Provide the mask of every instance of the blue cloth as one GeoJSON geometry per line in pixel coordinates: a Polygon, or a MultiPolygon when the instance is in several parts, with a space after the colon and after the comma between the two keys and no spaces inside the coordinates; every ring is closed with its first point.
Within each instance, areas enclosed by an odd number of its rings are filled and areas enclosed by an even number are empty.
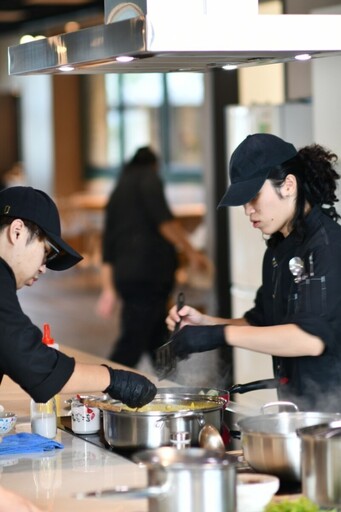
{"type": "Polygon", "coordinates": [[[49,439],[38,434],[28,433],[20,433],[11,435],[4,436],[0,445],[0,455],[16,454],[25,453],[36,453],[54,450],[56,448],[60,449],[65,447],[63,445],[51,439],[49,439]]]}

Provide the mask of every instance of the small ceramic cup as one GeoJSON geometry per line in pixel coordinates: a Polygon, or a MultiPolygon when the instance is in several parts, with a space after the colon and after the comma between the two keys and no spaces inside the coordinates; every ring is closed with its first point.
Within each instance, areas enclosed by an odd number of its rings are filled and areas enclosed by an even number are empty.
{"type": "Polygon", "coordinates": [[[93,434],[99,432],[100,428],[100,411],[98,408],[85,405],[81,400],[87,397],[74,397],[71,402],[71,427],[73,432],[79,434],[93,434]]]}

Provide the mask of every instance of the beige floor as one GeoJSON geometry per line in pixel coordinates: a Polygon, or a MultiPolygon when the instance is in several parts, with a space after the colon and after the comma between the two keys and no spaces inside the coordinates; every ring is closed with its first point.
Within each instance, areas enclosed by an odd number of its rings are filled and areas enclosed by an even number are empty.
{"type": "MultiPolygon", "coordinates": [[[[51,327],[51,333],[55,341],[102,357],[107,357],[111,350],[115,339],[119,331],[119,316],[117,312],[110,320],[105,321],[97,317],[95,313],[95,306],[99,293],[99,273],[97,267],[80,267],[62,272],[48,271],[33,287],[24,289],[19,291],[19,299],[24,311],[32,320],[36,324],[42,328],[44,323],[49,323],[51,327]]],[[[177,382],[191,386],[222,386],[217,375],[216,355],[214,351],[209,353],[193,355],[189,360],[179,363],[176,375],[173,379],[177,382]]],[[[193,305],[205,305],[210,299],[210,291],[191,288],[187,286],[185,290],[187,302],[193,305]]],[[[139,366],[142,371],[152,372],[149,362],[145,357],[139,366]]]]}

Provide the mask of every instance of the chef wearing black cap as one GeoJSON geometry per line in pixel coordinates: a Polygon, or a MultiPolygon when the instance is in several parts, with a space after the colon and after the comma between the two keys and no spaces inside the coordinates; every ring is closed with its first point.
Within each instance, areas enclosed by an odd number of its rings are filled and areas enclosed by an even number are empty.
{"type": "Polygon", "coordinates": [[[179,312],[172,308],[167,319],[168,327],[173,330],[176,322],[181,321],[181,329],[174,336],[174,349],[179,358],[187,357],[189,353],[211,350],[225,344],[272,355],[274,373],[280,383],[279,398],[292,400],[303,410],[341,411],[341,228],[337,221],[339,217],[333,206],[336,201],[336,181],[340,178],[334,168],[337,158],[332,152],[315,143],[297,151],[293,145],[272,134],[254,134],[247,137],[232,154],[229,167],[230,185],[218,206],[243,206],[252,226],[268,238],[263,263],[262,285],[257,293],[254,307],[238,319],[215,318],[201,313],[186,305],[179,312]]]}
{"type": "Polygon", "coordinates": [[[113,369],[103,365],[89,365],[77,363],[74,359],[59,351],[50,348],[42,343],[42,333],[21,310],[16,291],[25,286],[31,286],[46,272],[46,268],[58,271],[70,268],[83,258],[61,238],[60,220],[56,205],[45,192],[28,187],[10,187],[0,192],[0,383],[4,374],[15,380],[36,402],[45,402],[60,391],[71,393],[101,390],[132,407],[139,407],[151,401],[157,392],[154,384],[144,377],[134,372],[113,369]]]}

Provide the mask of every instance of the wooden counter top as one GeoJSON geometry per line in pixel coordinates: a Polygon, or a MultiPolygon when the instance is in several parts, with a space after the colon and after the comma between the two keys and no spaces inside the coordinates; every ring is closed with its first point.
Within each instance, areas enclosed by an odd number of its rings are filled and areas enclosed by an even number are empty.
{"type": "MultiPolygon", "coordinates": [[[[74,497],[76,492],[86,492],[118,486],[141,487],[146,485],[146,470],[119,455],[94,445],[59,429],[56,440],[64,445],[64,449],[57,450],[53,453],[47,452],[43,454],[0,456],[0,484],[26,497],[40,506],[44,510],[51,512],[84,512],[96,510],[96,512],[148,512],[148,500],[110,499],[94,499],[79,500],[74,497]]],[[[0,403],[8,410],[14,411],[18,416],[18,421],[14,433],[23,432],[30,432],[29,413],[30,397],[16,384],[9,377],[4,377],[0,390],[0,403]]],[[[76,350],[61,345],[61,350],[81,362],[88,363],[105,363],[119,369],[129,369],[101,358],[76,350]]],[[[161,386],[176,385],[168,381],[162,381],[161,386]]],[[[155,381],[155,377],[147,375],[156,384],[160,387],[160,383],[155,381]]],[[[69,395],[61,395],[61,401],[69,397],[69,395]]]]}

